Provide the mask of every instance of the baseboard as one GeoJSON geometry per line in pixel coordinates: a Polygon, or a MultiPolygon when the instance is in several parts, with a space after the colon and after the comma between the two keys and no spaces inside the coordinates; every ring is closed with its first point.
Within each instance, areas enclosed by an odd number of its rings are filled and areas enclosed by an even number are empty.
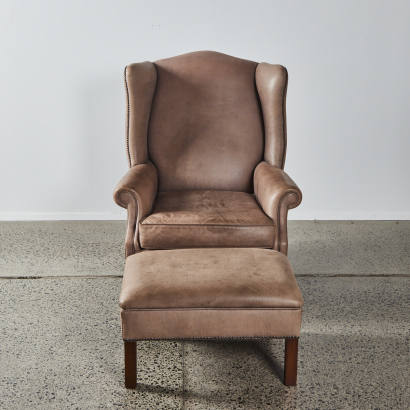
{"type": "Polygon", "coordinates": [[[125,211],[120,213],[0,213],[0,221],[46,221],[69,220],[126,220],[127,215],[125,211]]]}
{"type": "MultiPolygon", "coordinates": [[[[288,220],[410,220],[410,212],[300,212],[291,210],[288,215],[288,220]]],[[[118,213],[0,213],[0,221],[45,221],[68,220],[126,220],[126,212],[120,212],[118,213]]]]}
{"type": "Polygon", "coordinates": [[[410,220],[410,212],[301,212],[290,210],[288,216],[288,220],[410,220]]]}

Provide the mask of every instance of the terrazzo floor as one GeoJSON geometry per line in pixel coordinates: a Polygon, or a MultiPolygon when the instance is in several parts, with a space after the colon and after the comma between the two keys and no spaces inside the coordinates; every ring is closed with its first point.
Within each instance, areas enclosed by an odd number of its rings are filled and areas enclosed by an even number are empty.
{"type": "Polygon", "coordinates": [[[305,301],[301,336],[299,347],[298,387],[283,386],[283,340],[221,341],[162,341],[138,343],[138,388],[132,392],[123,388],[123,348],[120,330],[118,299],[122,280],[125,222],[0,222],[0,409],[279,409],[410,409],[410,225],[409,221],[345,222],[325,222],[289,221],[290,259],[305,301]]]}

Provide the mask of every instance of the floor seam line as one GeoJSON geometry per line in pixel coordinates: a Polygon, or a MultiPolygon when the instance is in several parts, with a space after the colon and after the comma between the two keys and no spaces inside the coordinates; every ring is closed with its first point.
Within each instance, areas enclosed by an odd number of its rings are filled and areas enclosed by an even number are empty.
{"type": "Polygon", "coordinates": [[[185,341],[182,341],[182,409],[185,409],[185,341]]]}
{"type": "Polygon", "coordinates": [[[402,273],[404,274],[398,273],[400,274],[295,274],[295,277],[305,277],[336,278],[345,278],[364,277],[410,277],[410,273],[402,273]]]}
{"type": "Polygon", "coordinates": [[[2,279],[17,280],[28,280],[49,279],[71,279],[75,278],[80,279],[89,279],[112,278],[123,278],[123,275],[66,275],[62,276],[0,276],[0,280],[2,279]]]}
{"type": "MultiPolygon", "coordinates": [[[[410,278],[410,273],[408,274],[295,274],[295,278],[371,278],[410,278]]],[[[91,279],[114,278],[123,278],[123,275],[66,275],[64,276],[0,276],[0,280],[29,280],[52,279],[91,279]]]]}

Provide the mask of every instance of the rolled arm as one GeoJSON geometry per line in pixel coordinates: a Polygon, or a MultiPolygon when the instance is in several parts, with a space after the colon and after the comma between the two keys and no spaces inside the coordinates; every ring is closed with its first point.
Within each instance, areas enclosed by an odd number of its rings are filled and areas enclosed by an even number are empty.
{"type": "Polygon", "coordinates": [[[280,168],[271,165],[265,162],[260,162],[256,168],[254,174],[254,192],[256,197],[264,212],[273,220],[276,230],[274,245],[274,249],[279,251],[287,255],[288,242],[287,237],[287,216],[288,210],[296,207],[301,203],[302,197],[301,191],[291,178],[280,168]]]}
{"type": "Polygon", "coordinates": [[[158,176],[156,168],[151,162],[142,164],[131,167],[127,173],[122,178],[115,188],[113,196],[116,203],[120,206],[127,209],[127,228],[125,242],[125,256],[127,257],[132,254],[141,250],[138,238],[138,225],[141,220],[150,214],[156,197],[158,185],[158,176]]]}

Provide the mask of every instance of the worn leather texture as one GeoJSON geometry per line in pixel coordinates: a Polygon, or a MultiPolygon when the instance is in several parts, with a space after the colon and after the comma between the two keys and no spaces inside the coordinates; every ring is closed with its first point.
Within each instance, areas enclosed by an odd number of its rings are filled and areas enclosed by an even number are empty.
{"type": "Polygon", "coordinates": [[[147,216],[152,210],[157,192],[158,182],[158,177],[156,169],[152,163],[148,162],[147,163],[134,166],[124,175],[117,185],[114,191],[114,201],[120,206],[127,209],[127,216],[128,220],[125,244],[125,251],[126,257],[140,250],[139,237],[138,233],[139,221],[147,216]]]}
{"type": "Polygon", "coordinates": [[[286,98],[288,78],[288,74],[286,68],[280,65],[274,65],[266,63],[260,63],[257,67],[255,75],[255,79],[263,111],[265,136],[265,143],[264,158],[267,163],[283,169],[285,164],[287,133],[286,130],[286,98]]]}
{"type": "Polygon", "coordinates": [[[276,251],[261,249],[190,249],[142,252],[127,258],[119,304],[122,309],[123,339],[187,337],[202,337],[267,336],[286,337],[299,335],[303,299],[288,259],[282,254],[276,251]]]}
{"type": "Polygon", "coordinates": [[[186,249],[144,252],[127,257],[120,300],[120,308],[127,309],[180,308],[302,308],[303,300],[288,259],[280,252],[263,249],[244,249],[228,248],[226,249],[186,249]]]}
{"type": "Polygon", "coordinates": [[[255,195],[264,212],[275,222],[276,231],[275,232],[275,243],[273,248],[280,251],[286,255],[287,253],[287,216],[288,210],[296,207],[301,203],[302,197],[301,191],[291,178],[280,168],[270,165],[266,162],[262,162],[255,168],[254,179],[254,183],[255,195]]]}
{"type": "Polygon", "coordinates": [[[240,191],[252,193],[252,181],[254,168],[263,158],[264,140],[263,119],[254,77],[257,63],[232,57],[224,54],[207,51],[200,51],[154,62],[157,72],[157,83],[152,104],[148,135],[148,149],[151,160],[157,168],[159,175],[159,191],[186,190],[225,190],[240,191]]]}
{"type": "Polygon", "coordinates": [[[126,239],[126,257],[143,249],[166,249],[196,247],[248,247],[271,248],[287,254],[287,212],[301,202],[300,190],[287,175],[279,172],[284,166],[286,151],[286,97],[288,77],[287,71],[283,66],[249,61],[210,51],[200,51],[152,62],[135,63],[127,66],[124,72],[127,100],[126,144],[130,166],[152,164],[155,175],[146,190],[148,197],[144,198],[143,182],[134,180],[140,178],[139,172],[132,171],[126,178],[128,185],[138,186],[141,193],[138,197],[132,189],[125,189],[120,197],[115,193],[117,203],[127,208],[128,220],[126,239]],[[263,213],[238,198],[240,203],[203,199],[196,202],[179,197],[181,208],[175,208],[173,197],[184,191],[197,191],[228,191],[255,195],[265,214],[272,220],[261,222],[263,213]],[[151,218],[150,214],[157,191],[159,201],[151,218]],[[238,206],[244,206],[249,214],[246,219],[238,206]],[[184,223],[175,223],[183,213],[184,223]],[[163,195],[170,192],[169,198],[163,195]]]}
{"type": "Polygon", "coordinates": [[[152,101],[157,79],[157,75],[155,67],[152,62],[143,62],[131,64],[125,68],[124,77],[127,101],[126,114],[126,143],[127,155],[130,167],[147,162],[148,158],[147,136],[149,119],[152,101]]]}
{"type": "Polygon", "coordinates": [[[158,194],[153,211],[140,225],[140,241],[143,249],[172,249],[202,247],[251,247],[272,248],[275,228],[270,218],[264,214],[253,195],[243,192],[221,191],[180,191],[162,192],[158,194]]]}

